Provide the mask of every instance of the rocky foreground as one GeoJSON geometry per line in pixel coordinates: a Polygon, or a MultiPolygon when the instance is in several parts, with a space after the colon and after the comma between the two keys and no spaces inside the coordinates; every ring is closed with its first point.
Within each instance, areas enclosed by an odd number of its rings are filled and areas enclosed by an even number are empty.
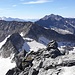
{"type": "MultiPolygon", "coordinates": [[[[75,54],[69,54],[65,51],[63,51],[63,52],[58,49],[58,45],[57,42],[53,41],[49,43],[47,48],[45,49],[39,49],[37,52],[31,51],[27,53],[25,50],[23,50],[19,53],[16,55],[15,56],[13,59],[13,61],[17,62],[16,63],[16,67],[10,70],[5,74],[7,75],[66,75],[68,74],[64,74],[64,69],[62,68],[66,67],[70,67],[68,68],[73,67],[74,67],[75,63],[75,54]]],[[[75,73],[73,74],[69,74],[71,75],[75,75],[75,73]]]]}

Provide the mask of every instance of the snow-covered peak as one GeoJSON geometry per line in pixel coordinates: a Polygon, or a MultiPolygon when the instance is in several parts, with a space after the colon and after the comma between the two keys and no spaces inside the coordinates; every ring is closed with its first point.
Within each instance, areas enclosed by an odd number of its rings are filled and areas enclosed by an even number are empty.
{"type": "Polygon", "coordinates": [[[11,21],[22,21],[22,22],[26,20],[17,18],[6,17],[0,17],[0,20],[11,21]]]}

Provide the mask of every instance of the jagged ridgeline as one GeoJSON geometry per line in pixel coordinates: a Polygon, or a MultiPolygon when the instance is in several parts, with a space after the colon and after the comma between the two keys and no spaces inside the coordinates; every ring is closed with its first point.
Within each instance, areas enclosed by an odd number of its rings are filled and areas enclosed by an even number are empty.
{"type": "Polygon", "coordinates": [[[74,58],[75,54],[72,55],[68,54],[66,56],[66,52],[64,50],[63,54],[58,48],[58,43],[55,41],[51,41],[48,45],[48,47],[44,49],[39,49],[38,51],[34,52],[35,51],[31,51],[27,53],[26,52],[25,50],[24,50],[17,54],[16,55],[14,58],[14,59],[16,63],[16,67],[10,70],[5,74],[7,75],[63,75],[61,74],[65,72],[64,71],[62,67],[70,67],[75,65],[75,56],[74,58]]]}
{"type": "Polygon", "coordinates": [[[29,37],[36,40],[37,42],[40,36],[43,36],[47,38],[47,39],[52,40],[53,39],[58,41],[62,41],[75,42],[75,35],[73,34],[64,34],[58,33],[55,31],[51,29],[47,29],[34,23],[30,22],[25,22],[11,21],[4,21],[0,20],[0,42],[4,40],[7,36],[13,34],[14,33],[18,33],[16,32],[20,33],[18,34],[23,33],[23,37],[29,37]]]}
{"type": "Polygon", "coordinates": [[[4,57],[2,58],[7,58],[11,56],[13,53],[14,55],[19,53],[19,49],[22,49],[23,43],[24,45],[24,40],[19,33],[15,33],[13,34],[8,38],[7,39],[4,45],[1,47],[0,52],[0,56],[4,57]]]}

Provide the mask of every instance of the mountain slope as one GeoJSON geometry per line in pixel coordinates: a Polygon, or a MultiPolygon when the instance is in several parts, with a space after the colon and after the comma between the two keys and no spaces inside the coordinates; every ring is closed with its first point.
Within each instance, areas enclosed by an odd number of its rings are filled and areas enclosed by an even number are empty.
{"type": "Polygon", "coordinates": [[[22,57],[22,58],[20,56],[19,60],[21,58],[22,60],[19,61],[16,66],[15,68],[9,70],[6,74],[7,75],[17,75],[15,74],[22,75],[72,75],[73,74],[74,75],[75,74],[74,70],[75,71],[74,67],[75,69],[75,56],[74,58],[75,54],[68,54],[70,53],[66,54],[68,52],[63,52],[62,54],[61,50],[59,50],[57,46],[55,45],[57,44],[53,44],[53,47],[51,46],[52,44],[51,42],[50,45],[46,48],[40,49],[37,51],[36,52],[32,51],[29,52],[25,55],[27,56],[22,57]],[[18,64],[20,62],[19,66],[18,64]]]}
{"type": "Polygon", "coordinates": [[[65,34],[69,33],[67,34],[75,34],[75,18],[65,18],[61,16],[52,14],[51,15],[47,15],[39,20],[35,22],[35,23],[44,27],[50,28],[58,32],[58,33],[62,33],[62,31],[64,35],[65,32],[65,34]],[[64,31],[65,29],[67,32],[64,31]]]}
{"type": "Polygon", "coordinates": [[[9,38],[8,37],[4,45],[1,47],[0,52],[0,56],[4,57],[5,58],[10,57],[12,55],[10,54],[15,54],[19,53],[19,49],[21,49],[23,45],[24,41],[23,38],[18,34],[20,33],[16,33],[12,34],[9,38]]]}
{"type": "MultiPolygon", "coordinates": [[[[27,31],[26,36],[36,40],[38,41],[41,36],[42,36],[50,40],[54,39],[53,40],[61,41],[70,42],[68,41],[73,42],[75,41],[75,37],[74,39],[75,35],[69,34],[65,34],[65,35],[57,33],[56,31],[50,29],[46,29],[38,25],[34,24],[29,28],[29,31],[27,28],[27,31]]],[[[25,32],[24,30],[23,35],[25,32]]]]}
{"type": "Polygon", "coordinates": [[[7,36],[12,34],[18,32],[20,33],[23,29],[24,25],[26,27],[32,23],[30,22],[24,22],[12,21],[6,21],[0,20],[0,42],[4,40],[7,36]]]}
{"type": "Polygon", "coordinates": [[[12,22],[8,21],[2,21],[1,19],[0,24],[0,35],[1,33],[0,37],[0,41],[2,41],[9,35],[14,34],[12,33],[17,33],[17,32],[21,34],[22,32],[23,36],[24,37],[28,37],[36,40],[37,42],[41,36],[42,36],[50,40],[55,39],[53,40],[61,41],[65,41],[74,42],[75,40],[75,35],[69,34],[62,34],[58,33],[55,31],[51,29],[49,29],[43,28],[43,27],[31,22],[24,22],[10,21],[12,22]]]}

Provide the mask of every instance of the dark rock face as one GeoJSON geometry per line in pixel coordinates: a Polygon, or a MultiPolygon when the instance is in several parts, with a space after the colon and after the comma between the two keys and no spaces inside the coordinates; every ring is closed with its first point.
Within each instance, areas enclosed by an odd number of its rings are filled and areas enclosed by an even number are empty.
{"type": "Polygon", "coordinates": [[[18,74],[22,71],[20,69],[16,67],[17,68],[13,68],[13,69],[8,71],[6,74],[7,75],[20,75],[18,74]]]}
{"type": "MultiPolygon", "coordinates": [[[[40,36],[42,36],[50,40],[54,39],[52,40],[54,40],[68,42],[74,42],[75,40],[75,35],[71,34],[62,34],[58,33],[55,31],[51,29],[46,29],[41,26],[37,25],[35,23],[27,29],[27,31],[26,36],[30,38],[35,39],[37,42],[40,36]]],[[[25,33],[25,32],[26,31],[22,32],[25,33]]]]}
{"type": "Polygon", "coordinates": [[[14,69],[10,70],[5,74],[8,75],[13,75],[14,71],[14,69]]]}
{"type": "Polygon", "coordinates": [[[12,41],[8,41],[7,43],[6,41],[6,45],[5,43],[2,48],[0,50],[0,55],[5,58],[10,57],[12,53],[13,54],[16,53],[17,55],[18,51],[19,50],[16,50],[11,42],[12,41]]]}
{"type": "Polygon", "coordinates": [[[56,41],[54,40],[53,40],[49,42],[47,49],[50,50],[52,48],[53,49],[57,49],[58,47],[58,45],[56,41]]]}
{"type": "Polygon", "coordinates": [[[19,33],[15,33],[11,35],[7,40],[7,41],[11,41],[11,42],[13,45],[17,50],[21,48],[23,45],[24,41],[20,34],[19,33]]]}
{"type": "Polygon", "coordinates": [[[51,40],[53,41],[49,42],[47,49],[50,53],[51,57],[54,58],[61,55],[61,53],[58,49],[58,45],[56,41],[55,40],[51,40]]]}
{"type": "Polygon", "coordinates": [[[21,49],[23,45],[24,41],[23,38],[18,34],[20,33],[15,33],[13,34],[8,38],[6,42],[2,47],[0,50],[0,55],[4,57],[5,58],[10,57],[11,54],[15,54],[19,53],[19,49],[21,49]]]}
{"type": "Polygon", "coordinates": [[[14,56],[14,61],[16,62],[16,66],[20,69],[23,69],[22,65],[22,61],[24,57],[25,57],[27,52],[24,50],[21,51],[21,52],[14,56]]]}

